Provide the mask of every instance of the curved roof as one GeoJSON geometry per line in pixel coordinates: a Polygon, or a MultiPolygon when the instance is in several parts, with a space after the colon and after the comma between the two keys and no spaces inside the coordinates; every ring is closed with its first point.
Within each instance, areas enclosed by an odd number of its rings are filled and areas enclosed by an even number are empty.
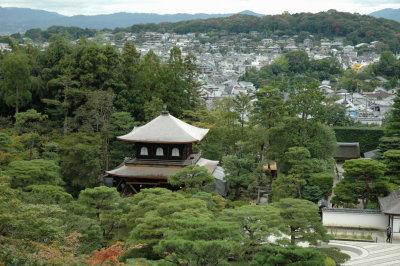
{"type": "Polygon", "coordinates": [[[153,167],[146,166],[128,165],[124,165],[110,171],[105,172],[113,176],[132,178],[134,177],[139,178],[162,179],[167,179],[167,176],[173,174],[177,173],[183,167],[176,166],[170,167],[172,166],[151,166],[153,167]]]}
{"type": "Polygon", "coordinates": [[[131,132],[123,136],[117,137],[117,139],[130,142],[138,142],[161,143],[192,143],[201,141],[207,133],[208,133],[209,129],[199,128],[188,124],[165,112],[148,123],[144,125],[139,127],[135,127],[131,132]]]}
{"type": "Polygon", "coordinates": [[[400,189],[397,190],[392,192],[387,196],[385,197],[380,197],[378,198],[380,206],[381,211],[386,214],[399,215],[400,215],[400,189]]]}
{"type": "MultiPolygon", "coordinates": [[[[160,179],[167,179],[168,176],[176,173],[185,166],[167,165],[129,165],[125,164],[114,169],[106,172],[108,174],[114,176],[130,178],[137,178],[160,179]]],[[[218,166],[219,161],[208,160],[203,158],[201,158],[194,164],[205,167],[209,173],[214,173],[214,172],[218,166]]]]}

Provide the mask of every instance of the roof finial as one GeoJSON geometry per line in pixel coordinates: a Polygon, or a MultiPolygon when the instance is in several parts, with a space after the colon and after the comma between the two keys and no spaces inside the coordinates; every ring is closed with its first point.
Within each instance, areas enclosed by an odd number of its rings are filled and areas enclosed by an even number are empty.
{"type": "Polygon", "coordinates": [[[163,107],[162,115],[168,115],[169,113],[169,111],[167,111],[167,104],[164,104],[163,107]]]}

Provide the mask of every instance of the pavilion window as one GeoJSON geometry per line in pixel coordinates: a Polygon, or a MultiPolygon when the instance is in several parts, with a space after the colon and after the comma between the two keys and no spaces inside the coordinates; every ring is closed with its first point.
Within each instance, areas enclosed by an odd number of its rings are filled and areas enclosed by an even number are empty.
{"type": "Polygon", "coordinates": [[[171,154],[173,157],[179,157],[180,155],[179,149],[177,148],[173,148],[171,154]]]}
{"type": "Polygon", "coordinates": [[[142,156],[148,156],[149,155],[148,152],[148,148],[146,147],[141,147],[140,154],[142,156]]]}
{"type": "Polygon", "coordinates": [[[164,156],[164,153],[163,148],[159,147],[156,149],[156,156],[164,156]]]}

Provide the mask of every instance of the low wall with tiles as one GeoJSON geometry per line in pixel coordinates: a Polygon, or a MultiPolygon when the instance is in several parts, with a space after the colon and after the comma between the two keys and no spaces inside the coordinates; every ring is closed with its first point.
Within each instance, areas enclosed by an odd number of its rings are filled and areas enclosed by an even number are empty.
{"type": "MultiPolygon", "coordinates": [[[[322,211],[322,221],[324,226],[335,227],[353,228],[368,229],[385,230],[388,225],[389,220],[389,216],[382,214],[381,211],[377,210],[351,209],[341,208],[324,208],[322,211]]],[[[399,227],[394,222],[394,232],[399,232],[399,227]]],[[[399,220],[395,220],[395,222],[399,223],[399,220]]]]}

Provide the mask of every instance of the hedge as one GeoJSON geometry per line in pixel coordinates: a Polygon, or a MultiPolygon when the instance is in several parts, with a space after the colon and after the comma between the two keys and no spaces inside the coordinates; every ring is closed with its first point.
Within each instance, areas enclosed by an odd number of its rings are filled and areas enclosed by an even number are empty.
{"type": "Polygon", "coordinates": [[[333,127],[338,142],[359,142],[361,153],[373,150],[377,148],[379,144],[379,140],[384,134],[384,129],[380,127],[333,127]]]}

